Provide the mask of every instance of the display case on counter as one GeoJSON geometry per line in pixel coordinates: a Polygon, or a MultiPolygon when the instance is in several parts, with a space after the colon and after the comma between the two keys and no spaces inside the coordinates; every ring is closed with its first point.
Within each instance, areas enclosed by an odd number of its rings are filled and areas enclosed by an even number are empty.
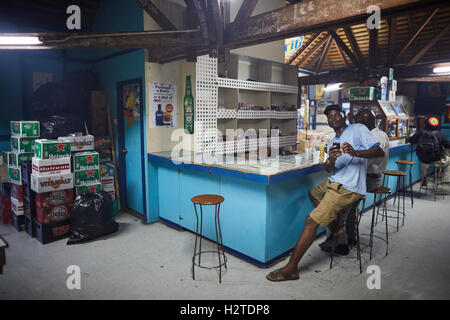
{"type": "Polygon", "coordinates": [[[377,125],[379,129],[387,133],[389,140],[405,139],[408,135],[409,129],[409,116],[404,106],[395,102],[379,100],[350,100],[350,110],[348,116],[350,123],[354,123],[355,115],[362,109],[370,109],[376,116],[377,125]]]}

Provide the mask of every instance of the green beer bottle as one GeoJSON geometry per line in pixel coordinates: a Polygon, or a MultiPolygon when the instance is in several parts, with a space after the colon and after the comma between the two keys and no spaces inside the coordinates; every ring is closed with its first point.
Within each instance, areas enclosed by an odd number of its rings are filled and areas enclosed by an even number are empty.
{"type": "Polygon", "coordinates": [[[194,130],[194,103],[192,94],[191,83],[191,76],[186,76],[186,89],[184,99],[184,129],[187,134],[193,134],[194,130]]]}

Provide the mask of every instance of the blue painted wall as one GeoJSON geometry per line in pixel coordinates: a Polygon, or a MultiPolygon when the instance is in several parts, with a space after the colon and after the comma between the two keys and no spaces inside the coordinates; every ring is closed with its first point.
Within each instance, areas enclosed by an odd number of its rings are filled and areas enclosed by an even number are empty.
{"type": "MultiPolygon", "coordinates": [[[[0,152],[6,150],[10,150],[10,143],[8,138],[10,134],[9,123],[12,120],[31,119],[33,115],[33,111],[31,105],[31,98],[33,91],[33,80],[32,76],[33,72],[48,72],[53,74],[53,81],[58,81],[62,80],[64,66],[61,51],[55,50],[32,51],[28,50],[2,50],[0,53],[0,110],[0,152]]],[[[0,33],[20,32],[16,26],[9,24],[0,22],[0,33]]]]}

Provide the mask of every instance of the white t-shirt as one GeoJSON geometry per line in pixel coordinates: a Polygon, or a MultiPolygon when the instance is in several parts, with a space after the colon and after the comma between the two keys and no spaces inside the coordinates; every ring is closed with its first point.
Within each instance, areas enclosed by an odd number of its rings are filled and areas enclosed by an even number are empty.
{"type": "Polygon", "coordinates": [[[367,174],[381,174],[386,168],[388,162],[389,156],[389,139],[386,133],[376,127],[370,131],[374,138],[379,142],[381,147],[385,154],[383,157],[368,159],[367,166],[367,174]]]}

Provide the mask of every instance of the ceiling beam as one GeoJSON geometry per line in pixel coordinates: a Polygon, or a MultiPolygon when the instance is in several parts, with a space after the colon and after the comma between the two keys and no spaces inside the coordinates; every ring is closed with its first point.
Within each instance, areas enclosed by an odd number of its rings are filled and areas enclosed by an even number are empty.
{"type": "MultiPolygon", "coordinates": [[[[80,35],[71,33],[62,34],[58,33],[53,34],[45,33],[42,34],[36,33],[29,34],[23,33],[22,36],[31,35],[38,36],[43,43],[42,45],[26,46],[5,46],[1,45],[0,49],[97,49],[129,49],[133,48],[164,47],[179,47],[191,45],[201,46],[205,44],[200,34],[199,30],[189,30],[161,31],[156,31],[125,32],[115,33],[85,34],[80,35]]],[[[0,36],[10,36],[16,34],[6,34],[2,33],[0,36]]]]}
{"type": "Polygon", "coordinates": [[[439,8],[435,8],[435,9],[429,12],[425,16],[423,20],[419,24],[414,31],[409,39],[400,51],[395,57],[392,61],[393,65],[400,57],[409,47],[411,45],[421,32],[427,25],[436,14],[439,10],[439,8]]]}
{"type": "Polygon", "coordinates": [[[342,52],[340,48],[337,44],[335,40],[334,39],[333,37],[333,44],[334,44],[339,55],[345,64],[347,70],[350,70],[350,66],[345,56],[342,52]]]}
{"type": "Polygon", "coordinates": [[[332,39],[331,35],[328,35],[326,44],[325,45],[319,61],[316,68],[315,72],[316,76],[320,71],[321,69],[326,56],[327,56],[329,50],[331,46],[332,40],[332,39]]]}
{"type": "Polygon", "coordinates": [[[353,52],[357,58],[360,66],[365,66],[364,59],[362,55],[356,40],[355,39],[354,35],[350,27],[351,26],[344,26],[344,28],[343,28],[346,35],[348,41],[353,51],[353,52]]]}
{"type": "Polygon", "coordinates": [[[345,44],[342,40],[336,33],[335,31],[330,31],[331,36],[333,37],[337,44],[345,53],[350,59],[353,63],[358,69],[361,73],[364,73],[365,71],[365,67],[356,57],[345,44]]]}
{"type": "Polygon", "coordinates": [[[385,16],[413,9],[419,9],[440,3],[444,4],[446,0],[348,0],[344,1],[340,0],[304,0],[298,3],[293,4],[271,11],[249,17],[245,22],[235,22],[227,26],[225,32],[225,45],[231,48],[245,47],[251,45],[283,39],[301,34],[307,34],[313,32],[321,31],[325,29],[341,27],[344,24],[358,23],[367,19],[368,15],[366,10],[369,5],[376,5],[380,7],[382,16],[385,16]]]}
{"type": "Polygon", "coordinates": [[[162,12],[152,1],[153,0],[136,0],[141,6],[148,15],[164,30],[175,30],[177,29],[170,21],[162,12]]]}
{"type": "Polygon", "coordinates": [[[206,15],[206,9],[205,2],[202,0],[185,0],[186,5],[194,8],[194,11],[196,15],[198,23],[199,23],[201,31],[205,40],[209,39],[209,33],[207,20],[206,15]]]}
{"type": "Polygon", "coordinates": [[[209,54],[210,57],[218,57],[219,47],[223,47],[223,30],[222,17],[221,13],[219,0],[207,0],[207,15],[206,15],[208,30],[208,37],[209,45],[210,49],[209,54]]]}
{"type": "Polygon", "coordinates": [[[314,41],[321,35],[321,33],[317,33],[319,34],[312,35],[308,44],[303,43],[301,47],[298,49],[296,51],[289,59],[287,63],[289,66],[290,64],[297,65],[298,63],[299,62],[295,62],[301,54],[309,49],[314,41]]]}
{"type": "Polygon", "coordinates": [[[238,23],[244,21],[250,17],[254,10],[258,1],[259,0],[244,0],[234,20],[235,23],[238,23]]]}
{"type": "Polygon", "coordinates": [[[417,63],[422,57],[424,55],[444,36],[448,31],[450,28],[450,22],[446,27],[441,30],[425,47],[410,60],[407,64],[408,67],[413,65],[417,63]]]}
{"type": "Polygon", "coordinates": [[[309,51],[298,65],[300,68],[304,66],[309,59],[319,50],[328,39],[328,37],[326,36],[320,40],[313,48],[312,46],[310,51],[309,51]]]}

